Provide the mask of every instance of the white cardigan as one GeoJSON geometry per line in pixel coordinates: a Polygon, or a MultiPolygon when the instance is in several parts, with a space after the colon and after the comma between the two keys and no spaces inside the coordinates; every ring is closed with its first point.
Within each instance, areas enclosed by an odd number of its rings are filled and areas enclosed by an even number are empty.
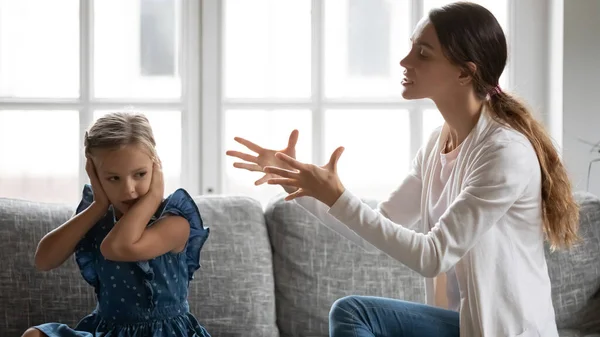
{"type": "Polygon", "coordinates": [[[558,337],[551,295],[551,286],[545,258],[541,211],[541,172],[536,154],[531,144],[524,135],[499,124],[483,109],[477,124],[463,143],[454,168],[448,181],[453,201],[436,224],[428,223],[427,209],[431,178],[435,166],[440,164],[440,149],[448,134],[447,125],[437,130],[415,158],[411,172],[394,192],[374,210],[347,189],[331,208],[310,197],[298,198],[296,202],[320,219],[323,223],[358,244],[364,243],[359,236],[377,248],[425,277],[427,304],[434,305],[433,277],[454,266],[460,290],[460,336],[469,337],[540,337],[558,337]],[[420,223],[422,231],[416,232],[411,228],[420,223]]]}

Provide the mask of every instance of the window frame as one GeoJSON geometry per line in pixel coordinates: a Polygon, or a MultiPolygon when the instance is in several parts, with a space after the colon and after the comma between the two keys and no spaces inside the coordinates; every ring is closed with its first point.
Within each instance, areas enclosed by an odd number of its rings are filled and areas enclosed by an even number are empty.
{"type": "MultiPolygon", "coordinates": [[[[311,44],[311,96],[307,99],[228,99],[223,96],[223,48],[224,16],[222,0],[203,0],[202,17],[202,73],[202,159],[201,190],[202,194],[219,194],[223,193],[225,139],[223,138],[225,126],[223,120],[224,111],[228,109],[266,109],[291,108],[308,109],[312,110],[312,163],[325,163],[330,154],[324,152],[324,110],[337,108],[350,109],[403,109],[409,111],[411,135],[410,154],[409,163],[417,153],[422,143],[422,112],[429,109],[436,109],[435,105],[430,100],[372,99],[324,99],[324,48],[323,44],[324,8],[324,0],[311,0],[311,25],[312,29],[311,44]]],[[[407,23],[411,32],[423,15],[423,0],[409,0],[411,11],[407,23]]],[[[514,0],[507,0],[508,30],[508,40],[512,41],[514,26],[514,0]]],[[[509,87],[513,86],[514,76],[512,64],[514,55],[510,54],[507,69],[509,87]]]]}
{"type": "Polygon", "coordinates": [[[174,110],[181,111],[181,133],[182,147],[181,184],[187,188],[190,193],[199,194],[200,179],[197,173],[200,172],[200,137],[197,132],[200,124],[200,102],[198,98],[200,90],[200,12],[201,6],[199,2],[194,0],[175,0],[181,11],[181,17],[176,28],[181,47],[177,62],[182,84],[181,98],[172,99],[129,99],[93,98],[94,70],[94,2],[99,0],[79,0],[79,97],[71,99],[55,98],[22,98],[0,97],[0,110],[47,110],[49,114],[54,110],[74,110],[79,112],[79,147],[78,192],[82,185],[88,182],[83,151],[83,137],[86,130],[92,122],[94,111],[105,109],[119,109],[131,106],[135,109],[148,111],[157,110],[174,110]]]}

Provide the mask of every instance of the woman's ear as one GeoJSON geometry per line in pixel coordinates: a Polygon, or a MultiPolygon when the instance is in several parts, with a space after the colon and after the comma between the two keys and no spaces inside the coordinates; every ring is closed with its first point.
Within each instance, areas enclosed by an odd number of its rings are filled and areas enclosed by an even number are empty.
{"type": "Polygon", "coordinates": [[[473,75],[475,74],[477,70],[477,66],[472,62],[467,62],[466,67],[461,70],[458,80],[460,85],[463,86],[471,83],[473,79],[473,75]]]}

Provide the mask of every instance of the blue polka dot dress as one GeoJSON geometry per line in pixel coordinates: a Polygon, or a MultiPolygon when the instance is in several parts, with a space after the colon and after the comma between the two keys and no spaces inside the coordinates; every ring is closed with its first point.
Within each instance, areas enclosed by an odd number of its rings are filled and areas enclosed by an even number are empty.
{"type": "MultiPolygon", "coordinates": [[[[74,328],[58,323],[46,323],[35,327],[50,337],[78,336],[83,337],[184,336],[210,337],[208,333],[190,312],[187,299],[189,282],[193,277],[194,272],[199,269],[200,252],[209,235],[209,229],[204,227],[197,206],[189,194],[183,189],[178,189],[163,202],[149,224],[164,215],[171,214],[181,216],[187,219],[191,227],[189,239],[184,250],[179,253],[168,253],[147,261],[131,262],[115,262],[104,259],[99,248],[102,241],[112,228],[116,221],[112,208],[103,219],[92,228],[79,243],[75,252],[75,258],[84,279],[94,287],[97,299],[97,306],[91,314],[83,318],[74,328]]],[[[90,185],[85,185],[82,199],[76,212],[80,213],[93,202],[93,195],[90,185]]]]}

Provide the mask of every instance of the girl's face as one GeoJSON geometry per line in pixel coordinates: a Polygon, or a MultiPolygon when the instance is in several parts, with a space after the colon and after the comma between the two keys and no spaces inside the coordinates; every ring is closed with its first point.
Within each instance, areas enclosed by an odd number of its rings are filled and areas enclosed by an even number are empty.
{"type": "Polygon", "coordinates": [[[411,39],[412,43],[411,49],[407,56],[400,61],[400,65],[405,68],[405,77],[402,82],[403,88],[402,96],[406,99],[416,99],[429,98],[435,101],[442,100],[455,94],[460,82],[461,74],[461,69],[457,66],[453,64],[445,57],[434,27],[426,16],[420,21],[415,30],[411,39]]]}
{"type": "Polygon", "coordinates": [[[144,146],[137,144],[132,144],[114,149],[100,149],[94,150],[93,160],[95,165],[99,180],[106,195],[118,214],[125,214],[137,200],[149,191],[152,176],[153,160],[144,146]]]}

